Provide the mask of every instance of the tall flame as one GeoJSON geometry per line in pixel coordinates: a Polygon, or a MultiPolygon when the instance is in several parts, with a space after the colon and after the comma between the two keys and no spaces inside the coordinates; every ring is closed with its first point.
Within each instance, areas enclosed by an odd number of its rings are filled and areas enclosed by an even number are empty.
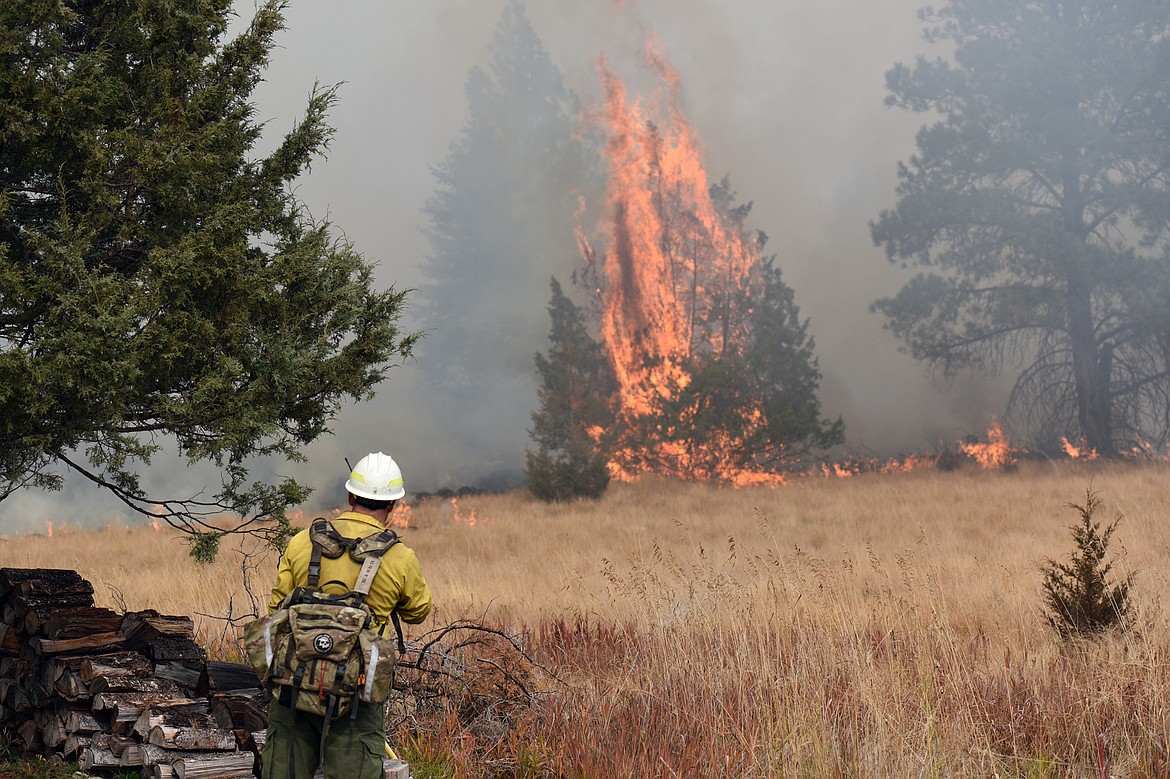
{"type": "MultiPolygon", "coordinates": [[[[630,98],[621,79],[603,63],[600,67],[605,105],[598,115],[606,134],[605,156],[609,163],[609,243],[602,262],[600,333],[617,377],[619,416],[626,429],[636,430],[664,404],[677,399],[691,380],[686,365],[697,355],[721,356],[746,339],[748,327],[745,313],[732,314],[736,301],[750,300],[759,282],[760,252],[712,202],[698,135],[680,110],[678,73],[665,61],[654,38],[647,43],[646,61],[661,83],[646,102],[630,98]]],[[[610,465],[614,477],[628,481],[649,470],[694,478],[714,478],[739,484],[780,483],[781,475],[725,467],[725,453],[735,442],[714,436],[702,442],[679,443],[665,431],[652,442],[619,443],[610,465]]],[[[749,403],[737,412],[744,428],[764,425],[762,410],[749,403]]],[[[681,411],[684,418],[696,409],[681,411]]]]}

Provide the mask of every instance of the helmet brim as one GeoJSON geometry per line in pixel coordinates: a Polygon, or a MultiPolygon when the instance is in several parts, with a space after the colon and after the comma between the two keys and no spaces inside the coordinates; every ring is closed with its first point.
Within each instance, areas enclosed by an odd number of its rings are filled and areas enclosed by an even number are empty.
{"type": "Polygon", "coordinates": [[[395,501],[405,497],[405,492],[404,487],[400,486],[389,492],[377,492],[351,479],[346,482],[345,488],[348,492],[356,496],[371,500],[384,501],[395,501]]]}

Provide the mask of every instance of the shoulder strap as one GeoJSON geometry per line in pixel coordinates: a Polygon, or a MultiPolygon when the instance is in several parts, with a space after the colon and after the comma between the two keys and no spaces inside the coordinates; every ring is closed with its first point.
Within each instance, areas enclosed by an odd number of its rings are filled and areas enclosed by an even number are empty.
{"type": "Polygon", "coordinates": [[[381,563],[381,554],[367,556],[363,563],[355,584],[352,590],[359,594],[363,599],[368,593],[381,563]]]}
{"type": "MultiPolygon", "coordinates": [[[[401,541],[393,530],[386,529],[380,532],[374,539],[381,548],[371,549],[366,555],[352,592],[357,594],[359,603],[363,602],[368,594],[381,563],[383,554],[401,541]]],[[[313,590],[317,590],[320,574],[320,564],[323,548],[311,532],[312,549],[308,572],[308,587],[313,590]]],[[[395,629],[399,653],[405,654],[406,650],[401,622],[396,609],[391,609],[390,617],[395,629]]],[[[313,521],[312,529],[322,534],[331,530],[336,534],[330,522],[322,516],[313,521]]]]}
{"type": "Polygon", "coordinates": [[[317,517],[313,522],[310,531],[310,538],[312,546],[311,555],[308,570],[308,587],[314,590],[318,589],[318,585],[320,574],[322,552],[323,548],[317,539],[315,531],[321,532],[327,530],[330,526],[327,520],[323,517],[317,517]]]}

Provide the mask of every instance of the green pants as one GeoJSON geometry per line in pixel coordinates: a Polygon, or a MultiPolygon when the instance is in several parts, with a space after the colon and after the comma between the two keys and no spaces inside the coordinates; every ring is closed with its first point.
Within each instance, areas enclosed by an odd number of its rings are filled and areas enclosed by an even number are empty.
{"type": "MultiPolygon", "coordinates": [[[[325,742],[324,771],[325,779],[381,779],[385,744],[385,704],[359,703],[356,716],[352,718],[347,714],[330,721],[325,742]]],[[[323,717],[286,708],[273,697],[270,701],[267,737],[262,749],[262,779],[312,779],[318,767],[323,717]]]]}

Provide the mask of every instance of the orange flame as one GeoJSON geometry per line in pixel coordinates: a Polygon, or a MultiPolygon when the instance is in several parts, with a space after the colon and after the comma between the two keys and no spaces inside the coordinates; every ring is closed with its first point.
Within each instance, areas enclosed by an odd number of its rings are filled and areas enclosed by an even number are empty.
{"type": "Polygon", "coordinates": [[[46,521],[47,527],[47,537],[51,538],[53,535],[53,523],[50,519],[46,521]]]}
{"type": "Polygon", "coordinates": [[[987,433],[987,443],[970,443],[964,442],[959,444],[962,451],[977,462],[984,469],[1001,468],[1008,468],[1017,462],[1019,451],[1012,447],[998,421],[993,418],[987,433]]]}
{"type": "Polygon", "coordinates": [[[460,509],[458,500],[455,496],[450,499],[452,510],[452,521],[456,523],[461,523],[466,525],[471,528],[475,527],[477,523],[477,511],[473,506],[468,514],[463,514],[460,509]]]}
{"type": "Polygon", "coordinates": [[[411,505],[404,503],[398,503],[390,515],[388,522],[388,527],[402,528],[410,528],[413,511],[411,505]]]}
{"type": "Polygon", "coordinates": [[[901,459],[890,459],[879,467],[880,472],[884,474],[899,473],[904,473],[923,468],[929,468],[937,466],[938,458],[934,456],[913,454],[901,459]]]}
{"type": "Polygon", "coordinates": [[[826,478],[849,478],[858,474],[861,470],[851,462],[842,462],[840,463],[822,463],[821,466],[822,475],[826,478]]]}
{"type": "MultiPolygon", "coordinates": [[[[604,62],[600,65],[605,107],[596,115],[606,133],[605,155],[609,163],[609,244],[601,262],[601,337],[617,377],[619,414],[627,430],[644,429],[662,405],[677,399],[691,380],[685,365],[698,355],[722,355],[743,342],[748,334],[747,318],[728,315],[729,301],[751,299],[760,283],[760,251],[712,202],[698,135],[681,112],[679,79],[652,37],[647,43],[646,61],[661,83],[646,102],[628,97],[624,83],[604,62]]],[[[739,485],[782,484],[783,475],[731,466],[727,452],[741,448],[734,436],[714,434],[703,441],[679,442],[670,430],[656,430],[657,440],[619,443],[609,465],[613,478],[628,482],[649,471],[693,479],[713,479],[739,485]]],[[[737,412],[743,428],[756,430],[766,422],[761,408],[750,404],[737,412]]],[[[587,242],[579,239],[586,261],[596,259],[587,242]]],[[[680,428],[699,409],[681,410],[680,428]]]]}
{"type": "Polygon", "coordinates": [[[1074,445],[1065,437],[1061,438],[1063,449],[1068,457],[1074,460],[1091,461],[1099,458],[1099,454],[1097,450],[1093,448],[1086,448],[1083,441],[1080,447],[1074,445]]]}

